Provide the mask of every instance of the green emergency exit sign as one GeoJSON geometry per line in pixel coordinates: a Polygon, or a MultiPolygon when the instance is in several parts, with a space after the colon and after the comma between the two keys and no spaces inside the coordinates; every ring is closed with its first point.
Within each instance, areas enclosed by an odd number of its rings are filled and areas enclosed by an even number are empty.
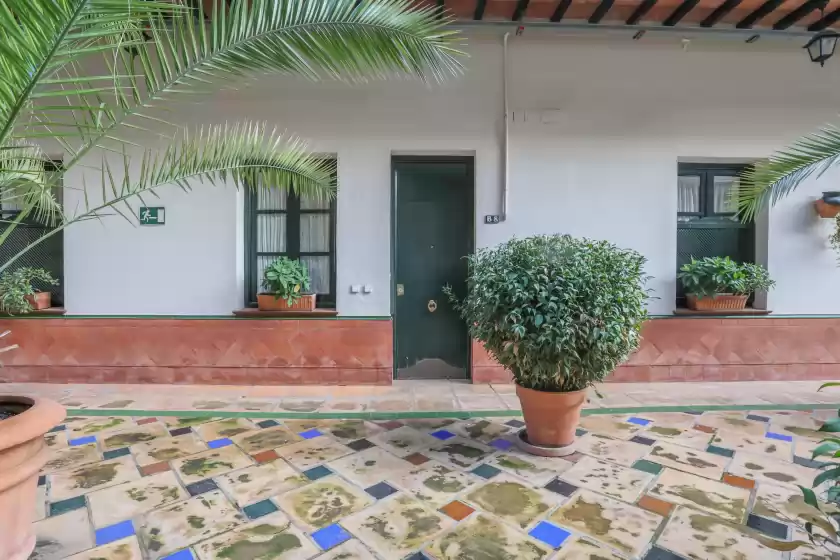
{"type": "Polygon", "coordinates": [[[140,225],[165,225],[165,207],[140,207],[139,214],[139,219],[140,225]]]}

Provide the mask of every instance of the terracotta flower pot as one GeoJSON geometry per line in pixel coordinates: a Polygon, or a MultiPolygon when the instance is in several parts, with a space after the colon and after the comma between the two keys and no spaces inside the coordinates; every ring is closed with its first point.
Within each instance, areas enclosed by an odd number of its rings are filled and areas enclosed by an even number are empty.
{"type": "Polygon", "coordinates": [[[713,296],[698,297],[692,294],[687,294],[686,301],[689,309],[698,310],[744,310],[748,299],[748,295],[720,294],[713,296]]]}
{"type": "Polygon", "coordinates": [[[25,298],[30,304],[34,310],[47,309],[51,307],[51,292],[37,292],[33,295],[25,296],[25,298]]]}
{"type": "Polygon", "coordinates": [[[568,446],[574,442],[576,429],[579,423],[581,410],[586,398],[586,390],[561,393],[537,391],[516,385],[516,391],[521,403],[529,444],[546,447],[555,447],[568,446]]]}
{"type": "Polygon", "coordinates": [[[49,453],[43,435],[65,418],[65,409],[57,403],[46,399],[11,396],[0,396],[0,405],[17,404],[28,408],[15,416],[0,421],[0,560],[26,560],[35,548],[35,536],[33,530],[38,477],[41,469],[48,461],[49,453]]]}
{"type": "Polygon", "coordinates": [[[822,218],[833,218],[840,214],[840,206],[834,204],[830,204],[822,199],[817,199],[814,203],[817,214],[822,218]]]}
{"type": "Polygon", "coordinates": [[[258,308],[263,311],[281,311],[285,310],[306,311],[311,311],[315,309],[316,301],[316,294],[307,294],[303,295],[290,306],[284,298],[276,298],[274,293],[262,293],[257,295],[258,304],[258,308]]]}

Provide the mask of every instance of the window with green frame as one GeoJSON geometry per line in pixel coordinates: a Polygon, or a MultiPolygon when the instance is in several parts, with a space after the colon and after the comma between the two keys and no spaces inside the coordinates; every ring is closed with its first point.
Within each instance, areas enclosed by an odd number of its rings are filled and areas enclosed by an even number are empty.
{"type": "MultiPolygon", "coordinates": [[[[744,224],[738,217],[735,197],[738,187],[740,174],[744,169],[745,165],[721,164],[698,164],[680,163],[678,169],[677,256],[677,269],[694,258],[700,259],[706,257],[727,256],[739,262],[755,262],[755,233],[754,222],[744,224]]],[[[676,306],[685,307],[685,295],[681,284],[678,280],[676,306]]]]}
{"type": "MultiPolygon", "coordinates": [[[[51,292],[52,304],[54,308],[64,306],[63,247],[63,231],[59,231],[25,253],[15,261],[11,268],[15,269],[24,267],[43,268],[59,281],[58,285],[35,284],[35,288],[51,292]]],[[[52,226],[37,221],[33,215],[24,219],[11,233],[0,247],[0,263],[4,264],[31,243],[54,229],[52,226]]],[[[21,208],[19,201],[10,200],[5,202],[0,202],[0,222],[5,223],[12,221],[20,214],[21,208]]],[[[61,168],[62,162],[58,160],[44,161],[44,169],[51,180],[61,168]]],[[[62,201],[62,185],[58,184],[54,189],[55,195],[60,204],[62,201]]],[[[0,232],[6,226],[0,225],[0,232]]]]}
{"type": "Polygon", "coordinates": [[[311,199],[297,195],[290,189],[248,189],[245,196],[245,302],[248,307],[256,307],[256,296],[262,289],[262,278],[265,267],[279,256],[286,256],[292,259],[298,259],[307,267],[311,280],[311,291],[317,294],[317,308],[334,308],[336,303],[335,238],[336,213],[335,201],[311,199]]]}

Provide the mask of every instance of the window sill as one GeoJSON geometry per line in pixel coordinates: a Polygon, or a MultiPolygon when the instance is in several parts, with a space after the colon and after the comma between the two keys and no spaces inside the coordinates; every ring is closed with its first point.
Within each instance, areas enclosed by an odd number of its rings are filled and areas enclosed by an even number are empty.
{"type": "Polygon", "coordinates": [[[748,308],[740,310],[725,309],[717,310],[694,310],[686,308],[676,308],[673,312],[674,315],[679,316],[696,316],[700,317],[707,316],[715,316],[719,317],[724,316],[738,317],[747,316],[763,316],[771,314],[771,310],[748,308]]]}
{"type": "Polygon", "coordinates": [[[61,307],[51,307],[46,309],[34,310],[25,314],[16,314],[0,313],[0,317],[19,318],[25,318],[35,316],[41,317],[62,316],[66,314],[65,308],[61,307]]]}
{"type": "Polygon", "coordinates": [[[338,315],[337,309],[317,309],[310,311],[293,310],[271,311],[265,311],[254,308],[245,308],[232,311],[235,317],[248,318],[284,318],[329,317],[334,317],[338,315]]]}

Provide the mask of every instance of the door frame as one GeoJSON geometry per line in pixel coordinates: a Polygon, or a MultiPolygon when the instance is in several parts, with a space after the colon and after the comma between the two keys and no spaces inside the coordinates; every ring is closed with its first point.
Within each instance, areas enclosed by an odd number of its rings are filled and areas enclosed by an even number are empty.
{"type": "MultiPolygon", "coordinates": [[[[469,206],[469,215],[471,222],[469,244],[470,255],[476,251],[476,196],[475,155],[395,155],[391,154],[390,220],[390,307],[392,327],[392,379],[396,381],[398,360],[397,351],[396,282],[397,248],[397,166],[401,163],[462,163],[466,166],[472,193],[469,206]]],[[[468,366],[467,381],[472,381],[473,358],[472,353],[472,340],[467,349],[467,360],[468,366]]]]}

